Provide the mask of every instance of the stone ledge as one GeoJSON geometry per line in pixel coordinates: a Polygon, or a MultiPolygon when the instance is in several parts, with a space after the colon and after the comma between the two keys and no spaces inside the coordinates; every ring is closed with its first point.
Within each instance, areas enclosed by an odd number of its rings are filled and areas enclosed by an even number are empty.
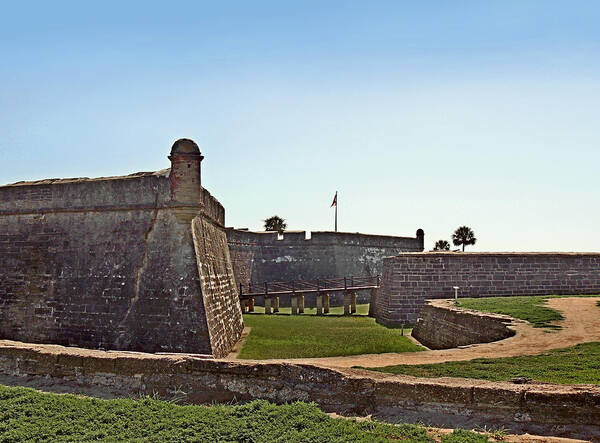
{"type": "Polygon", "coordinates": [[[421,421],[434,425],[506,427],[516,432],[528,432],[594,439],[600,438],[600,387],[588,385],[566,386],[543,384],[520,385],[454,378],[426,379],[377,373],[356,369],[331,369],[307,364],[267,363],[256,361],[225,361],[187,354],[158,355],[134,352],[102,351],[51,345],[32,344],[3,340],[0,344],[0,381],[5,383],[110,397],[156,393],[168,399],[176,393],[189,403],[243,401],[260,398],[279,403],[298,401],[314,401],[326,411],[352,415],[372,414],[377,418],[395,421],[421,421]]]}
{"type": "Polygon", "coordinates": [[[509,316],[472,310],[456,307],[453,300],[441,300],[427,300],[421,310],[411,335],[420,342],[431,349],[446,349],[481,343],[487,343],[505,339],[516,335],[515,324],[522,321],[509,316]]]}
{"type": "Polygon", "coordinates": [[[509,251],[503,252],[461,252],[439,251],[431,251],[427,252],[421,252],[401,253],[395,256],[387,258],[390,258],[406,256],[440,257],[448,256],[455,257],[473,257],[486,256],[495,257],[493,256],[505,257],[516,256],[514,257],[527,256],[587,256],[600,258],[600,253],[594,252],[513,252],[509,251]]]}

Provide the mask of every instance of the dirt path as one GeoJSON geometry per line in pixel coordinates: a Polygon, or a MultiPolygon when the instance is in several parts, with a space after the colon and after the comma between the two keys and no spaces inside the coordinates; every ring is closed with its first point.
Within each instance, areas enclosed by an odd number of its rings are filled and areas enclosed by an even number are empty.
{"type": "Polygon", "coordinates": [[[563,328],[555,332],[550,332],[546,329],[540,328],[533,328],[529,323],[522,321],[515,322],[516,335],[507,339],[491,343],[471,345],[466,347],[443,350],[431,350],[419,352],[401,353],[367,354],[354,356],[271,360],[261,360],[265,362],[282,362],[315,364],[320,366],[333,367],[350,367],[354,366],[375,367],[403,364],[414,364],[437,363],[449,361],[471,360],[475,358],[506,357],[521,355],[536,355],[548,350],[572,346],[583,342],[600,341],[600,309],[596,304],[600,297],[586,298],[572,297],[568,298],[553,298],[546,301],[547,306],[560,311],[565,318],[559,323],[563,328]]]}

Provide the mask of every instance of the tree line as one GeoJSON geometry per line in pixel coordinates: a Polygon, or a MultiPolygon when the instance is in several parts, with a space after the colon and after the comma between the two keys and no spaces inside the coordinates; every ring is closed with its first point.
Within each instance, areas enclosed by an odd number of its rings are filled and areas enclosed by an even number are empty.
{"type": "MultiPolygon", "coordinates": [[[[477,240],[473,231],[470,227],[466,226],[461,226],[456,229],[452,235],[452,241],[455,246],[462,246],[462,251],[464,252],[466,246],[471,245],[475,245],[477,240]]],[[[450,243],[446,240],[438,240],[435,244],[433,251],[446,251],[450,250],[450,243]]]]}

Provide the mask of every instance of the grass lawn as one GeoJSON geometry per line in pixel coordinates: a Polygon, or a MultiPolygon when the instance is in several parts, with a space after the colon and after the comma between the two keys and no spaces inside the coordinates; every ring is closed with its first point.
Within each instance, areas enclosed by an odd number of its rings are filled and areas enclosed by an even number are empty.
{"type": "Polygon", "coordinates": [[[557,311],[544,306],[544,301],[553,296],[514,296],[510,297],[495,297],[469,298],[459,299],[456,303],[457,306],[465,308],[494,313],[504,314],[530,322],[534,327],[556,329],[560,329],[562,326],[550,324],[551,322],[563,320],[563,316],[557,311]]]}
{"type": "Polygon", "coordinates": [[[421,377],[457,377],[483,379],[493,381],[504,381],[519,376],[527,377],[537,381],[561,384],[593,384],[600,385],[600,342],[590,342],[571,347],[549,351],[539,355],[531,356],[521,356],[495,359],[491,358],[433,364],[413,365],[401,365],[367,369],[396,374],[403,374],[421,377]]]}
{"type": "MultiPolygon", "coordinates": [[[[554,325],[550,322],[559,321],[564,318],[559,312],[544,305],[545,301],[550,298],[567,297],[573,296],[561,296],[549,295],[547,296],[521,296],[499,297],[465,298],[457,300],[456,305],[465,308],[494,313],[504,314],[530,322],[534,327],[554,329],[561,329],[561,325],[554,325]]],[[[581,295],[576,297],[598,297],[596,296],[581,295]]],[[[600,301],[596,303],[600,308],[600,301]]]]}
{"type": "MultiPolygon", "coordinates": [[[[41,441],[141,441],[248,442],[389,442],[394,441],[417,442],[431,442],[426,429],[417,425],[392,425],[374,421],[358,421],[329,417],[314,404],[298,403],[278,406],[259,400],[244,405],[184,406],[148,398],[139,400],[127,399],[105,400],[71,395],[42,393],[31,389],[0,386],[0,442],[41,441]]],[[[443,439],[448,443],[487,441],[487,436],[459,430],[443,439]]]]}
{"type": "MultiPolygon", "coordinates": [[[[405,328],[403,337],[400,329],[387,328],[376,323],[374,319],[366,316],[368,305],[357,305],[357,312],[363,315],[343,316],[343,307],[332,308],[330,314],[323,316],[310,315],[315,311],[306,309],[304,314],[295,316],[278,314],[279,315],[244,314],[245,325],[252,328],[250,333],[239,354],[239,358],[246,359],[295,358],[321,357],[353,355],[372,353],[401,352],[419,351],[424,349],[413,343],[407,336],[411,331],[405,328]]],[[[281,308],[282,313],[289,312],[289,308],[281,308]]]]}

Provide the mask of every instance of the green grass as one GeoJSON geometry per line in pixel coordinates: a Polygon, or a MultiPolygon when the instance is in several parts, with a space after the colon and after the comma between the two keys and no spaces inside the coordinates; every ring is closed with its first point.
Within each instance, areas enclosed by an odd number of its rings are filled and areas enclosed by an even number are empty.
{"type": "Polygon", "coordinates": [[[489,438],[485,435],[462,429],[455,429],[452,433],[444,435],[441,439],[442,443],[485,443],[489,442],[489,438]]]}
{"type": "Polygon", "coordinates": [[[590,342],[571,347],[549,351],[539,355],[531,356],[522,356],[492,359],[476,359],[468,361],[459,361],[436,364],[408,365],[401,365],[367,369],[388,373],[411,375],[421,377],[457,377],[481,379],[493,381],[505,381],[515,377],[527,377],[537,381],[561,384],[591,384],[600,385],[600,342],[590,342]]]}
{"type": "Polygon", "coordinates": [[[457,306],[465,308],[494,313],[503,314],[528,321],[535,327],[539,328],[560,329],[562,326],[552,324],[552,322],[561,320],[564,318],[559,312],[544,305],[545,300],[553,296],[514,296],[512,297],[497,297],[469,298],[459,299],[456,303],[457,306]]]}
{"type": "Polygon", "coordinates": [[[124,399],[106,400],[70,395],[48,394],[25,388],[11,388],[0,385],[0,442],[42,441],[149,441],[166,442],[183,441],[206,442],[386,442],[390,441],[431,442],[424,427],[415,425],[392,425],[374,421],[358,421],[329,417],[314,404],[296,403],[279,406],[258,400],[244,405],[184,406],[148,398],[140,400],[124,399]]]}
{"type": "Polygon", "coordinates": [[[357,305],[357,312],[364,315],[342,316],[343,308],[332,308],[330,314],[325,316],[310,315],[311,310],[305,310],[305,314],[296,316],[282,315],[244,314],[245,325],[252,328],[250,333],[239,354],[239,358],[246,359],[296,358],[340,356],[375,353],[420,351],[424,349],[411,341],[407,336],[411,331],[405,328],[403,337],[400,329],[387,328],[376,323],[374,319],[364,316],[368,311],[368,305],[357,305]]]}

